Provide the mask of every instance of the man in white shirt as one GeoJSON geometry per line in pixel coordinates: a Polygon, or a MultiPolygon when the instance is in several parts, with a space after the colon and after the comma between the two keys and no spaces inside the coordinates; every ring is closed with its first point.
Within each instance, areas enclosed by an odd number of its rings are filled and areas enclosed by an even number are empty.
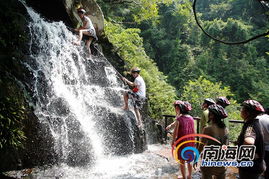
{"type": "Polygon", "coordinates": [[[82,26],[81,26],[77,29],[74,30],[78,32],[79,32],[79,37],[77,42],[74,42],[75,45],[80,45],[83,35],[86,35],[88,39],[86,42],[86,46],[89,51],[89,55],[91,55],[90,45],[93,40],[93,39],[97,40],[96,32],[94,27],[90,18],[85,15],[86,14],[86,10],[82,8],[79,8],[77,11],[77,12],[79,16],[82,21],[82,26]]]}
{"type": "Polygon", "coordinates": [[[126,79],[127,78],[122,78],[122,80],[132,87],[133,87],[132,91],[129,91],[124,93],[124,106],[123,108],[124,110],[128,110],[128,99],[131,98],[134,100],[134,108],[136,115],[137,119],[137,123],[139,127],[142,127],[142,122],[141,115],[139,111],[142,107],[143,103],[146,98],[146,87],[145,83],[143,79],[140,75],[140,69],[136,67],[135,67],[131,69],[131,73],[134,78],[135,78],[134,82],[132,82],[126,79]]]}
{"type": "MultiPolygon", "coordinates": [[[[266,164],[266,171],[264,173],[265,178],[268,179],[269,177],[269,115],[267,114],[264,114],[256,117],[259,119],[259,122],[263,131],[264,139],[265,151],[265,155],[264,159],[266,164]]],[[[268,113],[268,111],[266,112],[268,113]]]]}

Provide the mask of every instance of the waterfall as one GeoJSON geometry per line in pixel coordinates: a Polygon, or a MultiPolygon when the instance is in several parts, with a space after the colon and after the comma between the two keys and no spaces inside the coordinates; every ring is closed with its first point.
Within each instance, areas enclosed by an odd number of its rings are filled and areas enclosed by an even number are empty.
{"type": "MultiPolygon", "coordinates": [[[[10,155],[19,155],[14,157],[1,157],[7,158],[12,166],[6,174],[15,178],[50,179],[60,178],[67,179],[132,178],[139,178],[143,179],[163,176],[167,178],[178,170],[178,165],[171,165],[165,155],[170,154],[170,146],[164,149],[162,145],[150,146],[146,149],[145,131],[138,129],[134,113],[122,110],[124,85],[118,77],[116,71],[103,55],[99,54],[91,59],[87,59],[84,48],[71,44],[77,37],[69,31],[63,22],[48,22],[32,9],[28,7],[23,3],[27,11],[21,7],[28,22],[25,27],[28,34],[29,44],[23,48],[23,55],[18,60],[22,65],[19,74],[23,76],[18,81],[24,89],[27,101],[30,105],[28,119],[24,121],[26,135],[25,148],[17,153],[10,150],[10,155]],[[16,165],[17,158],[20,165],[16,165]]],[[[149,121],[145,127],[154,127],[149,121]]]]}
{"type": "Polygon", "coordinates": [[[29,24],[29,28],[31,35],[31,40],[29,46],[29,59],[23,64],[29,69],[33,75],[34,80],[32,87],[35,103],[35,113],[41,124],[48,126],[50,132],[53,137],[54,150],[56,152],[60,162],[75,165],[84,165],[100,161],[107,155],[122,153],[129,153],[134,151],[134,131],[135,121],[132,115],[126,115],[120,108],[123,104],[122,93],[124,86],[121,81],[117,78],[115,70],[105,58],[101,56],[90,59],[86,57],[86,50],[81,47],[71,44],[76,38],[67,28],[63,22],[47,22],[31,8],[26,6],[28,12],[31,18],[29,24]]]}

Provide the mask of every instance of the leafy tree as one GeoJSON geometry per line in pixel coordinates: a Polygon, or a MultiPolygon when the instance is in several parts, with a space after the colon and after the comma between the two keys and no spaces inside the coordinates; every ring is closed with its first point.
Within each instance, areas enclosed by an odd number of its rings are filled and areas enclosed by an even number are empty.
{"type": "MultiPolygon", "coordinates": [[[[179,94],[182,93],[182,90],[187,81],[202,75],[214,82],[220,81],[225,85],[230,86],[235,95],[235,99],[242,101],[248,98],[259,91],[260,87],[257,85],[257,81],[265,81],[268,75],[263,72],[267,70],[268,61],[261,66],[257,63],[259,59],[263,59],[266,51],[259,41],[249,44],[237,46],[228,46],[214,41],[198,31],[196,31],[197,27],[195,23],[191,20],[192,16],[188,14],[189,8],[188,4],[175,4],[168,7],[166,6],[160,8],[160,23],[158,27],[147,25],[142,26],[142,35],[146,44],[145,47],[150,56],[156,61],[161,71],[168,75],[169,82],[177,88],[179,94]],[[261,47],[256,49],[255,45],[261,47]]],[[[226,20],[216,19],[204,21],[204,28],[213,36],[220,39],[230,41],[237,41],[246,39],[252,36],[252,32],[255,28],[253,24],[236,19],[226,17],[226,20]]],[[[266,98],[262,98],[262,102],[267,104],[266,98]]]]}
{"type": "Polygon", "coordinates": [[[171,0],[131,0],[133,1],[125,0],[100,0],[96,1],[102,6],[102,9],[106,16],[120,21],[132,21],[139,24],[143,21],[148,20],[155,21],[153,22],[158,22],[159,14],[158,15],[159,8],[159,4],[169,4],[173,1],[171,0]]]}
{"type": "MultiPolygon", "coordinates": [[[[173,1],[173,3],[157,1],[149,1],[155,3],[154,8],[158,10],[158,14],[150,12],[151,10],[147,6],[144,1],[135,1],[140,3],[140,6],[136,6],[126,5],[119,8],[110,9],[110,13],[114,15],[112,21],[119,19],[122,23],[121,26],[126,32],[135,30],[143,37],[143,41],[138,34],[133,41],[139,40],[139,45],[144,47],[143,51],[152,59],[163,73],[168,76],[167,81],[176,88],[178,97],[184,92],[184,87],[190,79],[192,81],[200,76],[203,76],[214,83],[220,83],[224,86],[230,86],[230,90],[234,94],[233,98],[240,102],[249,98],[254,98],[261,102],[265,105],[269,105],[269,100],[267,91],[269,74],[268,73],[269,59],[267,54],[268,50],[267,46],[268,40],[264,39],[260,39],[244,45],[230,46],[219,43],[205,36],[197,26],[194,20],[190,1],[186,0],[178,1],[173,1]],[[148,13],[151,17],[139,13],[141,5],[148,8],[148,13]],[[135,21],[133,17],[142,15],[146,19],[141,18],[139,22],[135,21]],[[124,18],[120,17],[118,12],[124,12],[124,18]]],[[[204,0],[198,2],[197,7],[198,15],[206,31],[216,38],[229,41],[236,41],[243,40],[258,34],[265,32],[268,28],[268,18],[263,13],[258,3],[251,0],[229,0],[225,1],[217,0],[204,0]]],[[[138,53],[130,51],[138,49],[134,48],[127,48],[121,43],[122,48],[130,49],[128,54],[132,56],[138,53]]],[[[130,39],[122,39],[129,43],[130,39]]]]}
{"type": "Polygon", "coordinates": [[[106,34],[109,39],[113,44],[117,50],[119,54],[127,63],[127,69],[128,69],[134,66],[137,66],[141,68],[141,75],[145,80],[147,86],[147,90],[149,102],[150,116],[156,119],[160,119],[162,114],[169,114],[173,113],[172,104],[176,97],[174,88],[165,81],[167,77],[163,75],[163,73],[159,71],[154,61],[147,56],[143,47],[143,39],[139,36],[140,30],[132,28],[125,29],[121,25],[110,23],[112,22],[106,22],[106,26],[105,30],[106,34]]]}
{"type": "MultiPolygon", "coordinates": [[[[181,94],[182,99],[189,101],[192,105],[193,108],[192,113],[195,116],[199,116],[201,112],[201,104],[204,100],[206,98],[210,98],[214,99],[219,96],[226,96],[231,97],[235,95],[230,91],[230,87],[223,87],[222,89],[222,84],[220,83],[214,83],[208,80],[201,76],[198,79],[191,81],[190,80],[186,86],[184,86],[182,96],[181,94]]],[[[231,99],[231,102],[232,100],[235,105],[235,101],[231,99]]]]}
{"type": "MultiPolygon", "coordinates": [[[[192,81],[189,81],[187,85],[184,88],[181,98],[190,102],[192,106],[192,112],[193,116],[200,116],[201,112],[201,104],[204,100],[206,98],[210,98],[214,99],[219,96],[226,96],[231,99],[228,100],[232,103],[226,108],[226,109],[228,113],[228,119],[231,120],[231,119],[236,120],[243,120],[240,118],[239,105],[232,97],[235,95],[230,91],[230,87],[222,87],[222,83],[214,83],[201,76],[197,79],[192,81]]],[[[230,136],[230,140],[234,142],[237,138],[239,134],[241,128],[237,126],[241,125],[239,124],[231,124],[230,126],[229,124],[230,136]]]]}

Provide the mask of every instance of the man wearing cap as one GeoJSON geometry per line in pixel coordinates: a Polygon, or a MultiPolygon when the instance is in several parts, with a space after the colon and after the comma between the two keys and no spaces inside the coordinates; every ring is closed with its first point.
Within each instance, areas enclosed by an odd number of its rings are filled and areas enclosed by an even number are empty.
{"type": "Polygon", "coordinates": [[[146,87],[145,83],[143,79],[140,75],[140,69],[136,67],[135,67],[131,69],[131,75],[135,78],[134,82],[132,82],[123,77],[122,80],[132,87],[133,87],[132,91],[125,92],[124,95],[124,105],[123,109],[126,110],[128,110],[128,99],[131,98],[134,100],[134,109],[136,114],[138,126],[142,127],[142,124],[141,115],[139,111],[142,107],[144,99],[145,101],[146,95],[146,87]]]}
{"type": "Polygon", "coordinates": [[[79,16],[82,21],[82,26],[78,27],[80,28],[75,29],[75,31],[79,32],[79,36],[78,41],[74,42],[75,45],[80,45],[83,35],[86,35],[88,39],[86,42],[86,47],[89,51],[89,55],[91,55],[90,45],[93,40],[93,39],[97,40],[96,32],[94,27],[90,18],[85,15],[86,13],[85,9],[81,8],[77,9],[77,11],[79,16]]]}

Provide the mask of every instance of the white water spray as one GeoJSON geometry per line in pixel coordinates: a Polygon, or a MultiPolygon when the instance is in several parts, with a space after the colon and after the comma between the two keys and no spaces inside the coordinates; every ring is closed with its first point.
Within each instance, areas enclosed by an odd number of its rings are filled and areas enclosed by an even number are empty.
{"type": "MultiPolygon", "coordinates": [[[[70,119],[79,121],[80,126],[85,139],[81,141],[89,140],[88,150],[93,152],[92,154],[97,161],[104,157],[102,133],[98,132],[98,127],[96,121],[96,113],[102,116],[102,112],[94,110],[99,107],[110,107],[114,112],[118,112],[109,103],[106,99],[106,91],[108,87],[118,92],[122,87],[115,77],[116,73],[114,69],[109,67],[105,67],[106,74],[102,74],[108,82],[108,86],[104,87],[91,83],[96,76],[92,75],[90,65],[94,67],[99,64],[82,57],[85,55],[83,49],[72,44],[76,37],[72,33],[68,31],[65,25],[61,22],[54,22],[50,23],[41,18],[32,8],[26,7],[29,14],[32,20],[29,24],[32,40],[31,38],[30,51],[33,64],[24,64],[33,72],[35,79],[34,92],[37,100],[35,112],[41,122],[48,124],[55,141],[55,150],[60,154],[63,161],[66,160],[70,151],[70,138],[67,119],[69,122],[70,119]]],[[[114,98],[121,99],[121,93],[116,94],[114,98]]]]}
{"type": "MultiPolygon", "coordinates": [[[[113,67],[102,58],[98,58],[94,59],[95,62],[87,60],[83,49],[72,44],[72,41],[76,38],[66,27],[62,22],[56,22],[48,23],[30,8],[26,7],[32,20],[29,25],[31,39],[30,46],[30,58],[25,62],[25,66],[32,72],[32,88],[35,105],[35,112],[41,123],[48,127],[52,135],[56,153],[60,156],[60,161],[55,165],[34,168],[28,178],[39,179],[47,178],[52,179],[59,178],[64,179],[135,178],[140,178],[144,179],[162,176],[167,178],[178,170],[177,165],[171,166],[165,158],[155,154],[158,150],[163,150],[163,146],[158,146],[140,154],[131,154],[135,148],[135,139],[137,143],[137,131],[134,124],[135,122],[130,113],[124,113],[119,107],[123,105],[121,93],[123,89],[116,76],[116,72],[113,67]],[[69,165],[69,161],[79,156],[86,159],[89,154],[95,158],[88,160],[81,165],[69,165]],[[110,155],[114,152],[120,154],[128,149],[124,156],[120,156],[110,155]],[[93,165],[88,165],[87,161],[95,160],[93,165]],[[118,151],[119,147],[123,149],[118,151]],[[117,146],[112,149],[113,145],[117,146]]],[[[15,171],[15,175],[18,179],[26,173],[19,171],[15,171]]]]}

